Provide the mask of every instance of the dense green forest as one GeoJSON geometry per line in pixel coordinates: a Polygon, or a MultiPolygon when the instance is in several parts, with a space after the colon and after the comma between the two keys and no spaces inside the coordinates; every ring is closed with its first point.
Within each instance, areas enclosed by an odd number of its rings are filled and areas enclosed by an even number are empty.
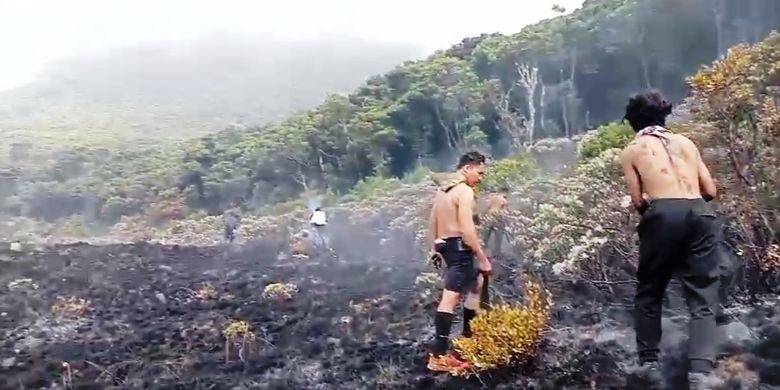
{"type": "Polygon", "coordinates": [[[708,0],[587,0],[579,10],[528,27],[513,35],[492,34],[469,38],[424,60],[405,62],[386,74],[371,78],[350,94],[329,96],[318,108],[299,113],[273,125],[247,129],[230,129],[186,143],[144,150],[130,150],[111,155],[75,151],[60,156],[49,168],[26,177],[7,171],[2,182],[4,212],[51,219],[86,210],[90,217],[113,223],[122,216],[138,213],[152,205],[161,205],[167,218],[179,218],[199,208],[215,214],[233,205],[256,210],[268,204],[292,199],[307,191],[344,193],[369,176],[403,177],[422,165],[438,169],[450,166],[458,154],[468,149],[480,149],[499,159],[517,153],[542,138],[574,136],[620,118],[628,95],[646,88],[659,88],[677,102],[689,93],[685,78],[723,54],[733,43],[758,41],[780,24],[780,3],[774,0],[716,1],[708,0]],[[50,204],[60,205],[54,212],[50,204]]]}

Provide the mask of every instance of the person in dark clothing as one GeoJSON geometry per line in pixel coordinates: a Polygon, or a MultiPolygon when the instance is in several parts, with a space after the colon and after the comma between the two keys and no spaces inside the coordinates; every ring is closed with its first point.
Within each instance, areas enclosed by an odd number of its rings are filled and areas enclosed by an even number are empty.
{"type": "Polygon", "coordinates": [[[719,273],[719,285],[718,294],[719,302],[716,308],[715,316],[717,325],[724,325],[730,322],[729,316],[725,313],[725,309],[729,303],[729,294],[732,286],[734,274],[734,264],[732,260],[732,254],[726,244],[724,239],[718,247],[719,259],[718,267],[719,273]]]}
{"type": "Polygon", "coordinates": [[[224,237],[226,241],[231,243],[234,241],[236,233],[239,227],[240,223],[240,217],[237,212],[230,210],[225,213],[224,218],[224,237]]]}
{"type": "Polygon", "coordinates": [[[508,202],[507,197],[510,190],[506,187],[502,187],[498,192],[487,199],[485,215],[485,222],[483,229],[482,239],[487,249],[491,250],[491,256],[495,258],[501,255],[502,242],[506,234],[505,227],[505,212],[508,206],[508,202]],[[491,236],[494,240],[494,245],[491,249],[490,242],[491,236]]]}
{"type": "MultiPolygon", "coordinates": [[[[719,259],[718,266],[719,283],[718,294],[718,304],[715,309],[716,326],[721,326],[726,325],[731,322],[731,317],[725,311],[730,302],[730,291],[733,284],[734,272],[734,263],[732,259],[733,255],[723,240],[717,249],[719,259]]],[[[668,308],[672,306],[669,292],[667,292],[664,301],[664,306],[668,308]]]]}
{"type": "Polygon", "coordinates": [[[639,362],[648,369],[653,380],[661,382],[662,378],[658,361],[660,352],[662,299],[670,280],[677,273],[681,281],[690,314],[689,345],[688,357],[690,364],[689,380],[692,389],[702,386],[707,373],[713,369],[717,342],[715,312],[719,304],[720,246],[722,239],[722,225],[708,201],[716,197],[717,191],[713,180],[695,144],[684,136],[671,133],[663,127],[672,107],[658,91],[650,91],[631,98],[627,106],[625,118],[636,132],[636,137],[621,153],[621,162],[633,205],[642,216],[637,229],[639,237],[639,264],[637,274],[638,283],[635,300],[635,327],[639,362]]]}

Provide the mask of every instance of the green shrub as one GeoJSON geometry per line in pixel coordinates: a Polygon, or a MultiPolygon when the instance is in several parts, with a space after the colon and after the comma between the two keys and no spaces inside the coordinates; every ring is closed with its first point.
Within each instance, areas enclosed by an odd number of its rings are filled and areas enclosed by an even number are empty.
{"type": "Polygon", "coordinates": [[[535,175],[538,169],[536,162],[530,154],[526,153],[519,153],[511,157],[500,160],[490,165],[484,178],[480,186],[480,191],[496,191],[501,189],[501,187],[507,187],[511,188],[521,184],[535,175]]]}
{"type": "Polygon", "coordinates": [[[274,215],[290,213],[296,212],[302,210],[309,210],[305,200],[302,197],[297,199],[267,205],[261,210],[261,214],[266,215],[274,215]]]}
{"type": "Polygon", "coordinates": [[[113,224],[118,222],[122,216],[128,216],[133,215],[141,211],[143,208],[141,201],[137,200],[115,197],[110,197],[103,205],[101,209],[101,218],[113,224]]]}
{"type": "Polygon", "coordinates": [[[403,183],[410,184],[416,184],[428,179],[432,171],[427,167],[421,165],[413,170],[405,174],[402,180],[403,183]]]}
{"type": "Polygon", "coordinates": [[[67,218],[62,219],[57,227],[57,233],[65,236],[79,238],[83,238],[88,236],[88,232],[82,217],[78,216],[72,216],[67,218]]]}
{"type": "Polygon", "coordinates": [[[402,183],[400,180],[393,178],[387,178],[372,176],[359,181],[352,189],[348,195],[350,199],[361,200],[371,198],[394,190],[400,187],[402,183]]]}
{"type": "Polygon", "coordinates": [[[622,149],[634,138],[635,134],[628,124],[624,124],[619,122],[615,122],[602,126],[595,130],[595,132],[584,137],[580,146],[580,155],[581,159],[586,160],[599,156],[603,152],[609,149],[617,148],[622,149]]]}

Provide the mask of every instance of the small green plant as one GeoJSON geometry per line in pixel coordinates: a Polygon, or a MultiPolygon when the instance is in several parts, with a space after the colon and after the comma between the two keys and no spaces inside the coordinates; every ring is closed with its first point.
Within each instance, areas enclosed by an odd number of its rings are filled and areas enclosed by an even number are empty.
{"type": "MultiPolygon", "coordinates": [[[[454,339],[453,344],[462,357],[474,365],[470,371],[476,372],[509,365],[513,362],[523,362],[535,354],[550,320],[551,309],[553,305],[552,297],[548,291],[544,289],[538,281],[528,281],[525,303],[495,305],[492,310],[480,312],[471,324],[474,334],[472,338],[459,337],[454,339]]],[[[469,372],[453,373],[460,376],[469,372]]]]}
{"type": "Polygon", "coordinates": [[[584,161],[598,156],[606,150],[615,148],[622,149],[634,138],[634,133],[628,124],[616,122],[601,126],[595,132],[583,138],[580,148],[580,156],[584,161]]]}
{"type": "Polygon", "coordinates": [[[246,353],[251,348],[255,346],[257,340],[255,335],[252,331],[250,324],[245,321],[232,319],[225,324],[222,332],[225,338],[225,359],[226,363],[229,362],[231,344],[238,347],[238,351],[239,359],[246,365],[246,353]]]}
{"type": "Polygon", "coordinates": [[[534,176],[537,171],[537,165],[533,157],[527,153],[519,153],[509,158],[503,159],[491,164],[485,176],[480,185],[480,190],[495,191],[505,187],[511,188],[523,183],[534,176]]]}
{"type": "Polygon", "coordinates": [[[298,292],[298,288],[295,284],[291,283],[273,283],[266,286],[263,293],[263,297],[267,299],[278,301],[288,301],[293,299],[298,292]]]}
{"type": "Polygon", "coordinates": [[[431,170],[427,167],[420,165],[410,172],[404,175],[402,181],[407,184],[413,184],[420,183],[429,178],[430,174],[431,174],[431,170]]]}
{"type": "Polygon", "coordinates": [[[91,309],[90,301],[82,298],[74,297],[65,298],[60,296],[58,296],[52,307],[52,311],[64,317],[73,317],[77,318],[85,316],[91,309]]]}

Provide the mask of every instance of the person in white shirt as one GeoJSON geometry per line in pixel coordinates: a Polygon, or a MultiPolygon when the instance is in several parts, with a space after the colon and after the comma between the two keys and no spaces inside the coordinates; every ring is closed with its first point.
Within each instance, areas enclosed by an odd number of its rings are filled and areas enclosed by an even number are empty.
{"type": "Polygon", "coordinates": [[[318,207],[314,211],[310,220],[310,224],[318,226],[323,226],[327,225],[327,221],[326,214],[318,207]]]}
{"type": "Polygon", "coordinates": [[[328,239],[324,233],[324,229],[327,224],[327,218],[325,212],[321,210],[318,206],[313,213],[309,223],[312,227],[312,233],[315,244],[320,245],[325,244],[323,245],[329,246],[328,239]]]}

